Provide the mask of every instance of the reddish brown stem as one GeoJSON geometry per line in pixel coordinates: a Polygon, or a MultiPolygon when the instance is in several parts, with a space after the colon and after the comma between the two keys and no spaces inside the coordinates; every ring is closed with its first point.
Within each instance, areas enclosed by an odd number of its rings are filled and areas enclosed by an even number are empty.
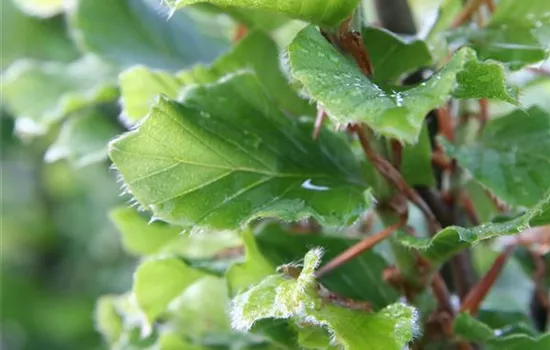
{"type": "Polygon", "coordinates": [[[246,36],[248,32],[248,28],[243,24],[238,24],[233,38],[233,42],[237,42],[246,36]]]}
{"type": "Polygon", "coordinates": [[[508,209],[507,205],[503,203],[492,193],[487,189],[484,189],[484,192],[491,201],[495,207],[499,212],[504,212],[508,211],[508,209]]]}
{"type": "Polygon", "coordinates": [[[454,318],[454,311],[450,302],[450,295],[447,287],[444,280],[442,278],[437,272],[433,278],[431,286],[432,286],[432,290],[437,301],[439,311],[445,311],[454,318]]]}
{"type": "Polygon", "coordinates": [[[399,170],[401,165],[403,148],[402,144],[398,142],[400,141],[395,140],[391,140],[392,156],[392,162],[394,166],[397,170],[399,170]]]}
{"type": "Polygon", "coordinates": [[[488,100],[486,99],[480,99],[479,102],[480,110],[479,117],[479,121],[480,125],[479,127],[478,134],[480,134],[483,132],[484,128],[487,123],[489,119],[489,111],[488,100]]]}
{"type": "Polygon", "coordinates": [[[406,182],[398,171],[385,159],[379,155],[371,148],[364,130],[359,124],[349,126],[349,129],[357,134],[361,145],[366,156],[380,173],[393,185],[396,187],[398,191],[404,195],[422,211],[428,222],[432,232],[438,232],[441,228],[441,226],[428,206],[424,201],[406,182]]]}
{"type": "Polygon", "coordinates": [[[436,114],[438,125],[440,132],[445,138],[451,142],[453,142],[455,138],[454,135],[454,130],[452,118],[449,112],[446,108],[443,107],[436,110],[436,114]]]}
{"type": "Polygon", "coordinates": [[[495,10],[495,5],[493,0],[484,0],[485,5],[490,13],[493,14],[495,10]]]}
{"type": "Polygon", "coordinates": [[[544,284],[544,279],[546,275],[547,271],[545,262],[541,256],[534,252],[530,250],[531,255],[535,264],[535,271],[533,275],[533,281],[535,282],[536,292],[537,297],[539,300],[541,305],[548,309],[550,306],[550,302],[544,284]]]}
{"type": "Polygon", "coordinates": [[[338,40],[341,47],[353,57],[361,71],[368,77],[372,77],[373,70],[369,55],[360,33],[356,32],[350,31],[350,27],[351,17],[340,26],[338,34],[338,40]]]}
{"type": "Polygon", "coordinates": [[[508,246],[495,260],[488,272],[483,277],[472,289],[465,297],[461,306],[460,312],[467,312],[471,314],[476,314],[478,311],[481,304],[496,281],[514,248],[514,246],[508,246]]]}
{"type": "Polygon", "coordinates": [[[463,9],[456,17],[451,25],[451,28],[455,28],[463,24],[468,21],[479,8],[481,5],[485,0],[470,0],[463,9]]]}
{"type": "Polygon", "coordinates": [[[312,134],[312,138],[315,140],[317,139],[320,133],[322,126],[323,123],[327,116],[326,113],[322,107],[318,107],[317,111],[317,115],[315,120],[314,129],[312,134]]]}
{"type": "Polygon", "coordinates": [[[464,191],[461,194],[461,202],[464,209],[468,218],[472,224],[476,226],[480,224],[480,220],[476,212],[473,202],[468,194],[464,191]]]}
{"type": "Polygon", "coordinates": [[[336,268],[342,265],[375,246],[401,227],[406,223],[406,218],[404,215],[398,223],[392,225],[384,229],[373,235],[368,236],[360,242],[352,246],[334,258],[318,270],[316,272],[316,277],[319,278],[325,275],[336,268]]]}

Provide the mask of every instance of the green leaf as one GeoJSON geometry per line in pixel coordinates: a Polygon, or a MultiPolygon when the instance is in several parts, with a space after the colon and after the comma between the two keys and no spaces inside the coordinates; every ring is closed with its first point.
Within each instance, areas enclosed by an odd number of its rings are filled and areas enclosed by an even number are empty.
{"type": "Polygon", "coordinates": [[[247,291],[235,297],[231,310],[232,325],[236,330],[247,331],[259,320],[268,318],[283,319],[291,319],[299,328],[319,327],[326,328],[332,335],[334,342],[346,349],[402,349],[413,337],[416,331],[416,311],[411,307],[401,304],[393,304],[377,313],[371,313],[343,308],[326,302],[318,294],[319,287],[314,276],[314,271],[321,261],[322,253],[321,249],[313,249],[306,254],[302,271],[297,279],[288,279],[280,275],[271,275],[258,284],[247,291]]]}
{"type": "Polygon", "coordinates": [[[0,0],[0,5],[2,9],[0,12],[1,20],[0,41],[2,44],[2,50],[0,50],[0,69],[2,71],[15,61],[22,58],[52,60],[68,62],[77,58],[78,53],[65,30],[65,26],[62,18],[55,18],[47,20],[41,20],[26,16],[13,4],[11,0],[0,0]]]}
{"type": "Polygon", "coordinates": [[[211,83],[224,76],[241,69],[251,69],[255,71],[261,83],[282,108],[294,114],[312,114],[313,110],[309,103],[298,96],[289,85],[279,68],[279,54],[276,44],[265,34],[256,31],[250,33],[244,38],[229,52],[216,60],[210,67],[196,66],[191,70],[178,73],[174,75],[161,71],[152,71],[142,66],[134,67],[122,73],[119,78],[124,109],[123,114],[128,121],[134,122],[139,120],[146,115],[156,96],[163,94],[174,99],[178,97],[184,86],[194,83],[211,83]]]}
{"type": "Polygon", "coordinates": [[[541,197],[550,186],[550,178],[548,174],[550,163],[546,151],[550,146],[550,113],[535,106],[526,111],[517,110],[503,117],[491,120],[485,127],[481,136],[473,146],[456,147],[446,144],[445,149],[449,156],[457,159],[460,165],[469,171],[477,181],[500,198],[511,205],[531,207],[539,201],[541,197]]]}
{"type": "Polygon", "coordinates": [[[45,133],[52,124],[58,121],[68,114],[82,108],[97,103],[115,100],[117,91],[111,78],[114,72],[111,67],[93,56],[87,56],[68,65],[58,62],[43,63],[25,60],[18,61],[9,68],[3,76],[2,85],[2,98],[5,105],[17,118],[17,130],[25,134],[33,135],[45,133]]]}
{"type": "Polygon", "coordinates": [[[342,139],[324,130],[318,143],[310,139],[311,125],[302,125],[281,113],[252,74],[238,74],[221,80],[214,84],[194,87],[188,91],[183,104],[162,98],[139,127],[111,143],[110,156],[121,173],[128,188],[142,206],[152,210],[158,218],[185,226],[198,226],[222,229],[233,229],[255,218],[266,217],[279,217],[287,221],[312,216],[327,224],[342,225],[353,222],[365,208],[365,186],[360,179],[360,170],[351,152],[342,139]]]}
{"type": "Polygon", "coordinates": [[[245,261],[241,263],[234,263],[226,273],[226,277],[229,288],[230,294],[232,296],[247,289],[252,285],[260,282],[265,277],[275,272],[274,266],[262,255],[257,246],[256,240],[251,230],[244,230],[242,233],[242,238],[246,249],[245,256],[245,261]]]}
{"type": "Polygon", "coordinates": [[[216,36],[206,33],[200,32],[193,19],[187,12],[180,12],[176,14],[169,20],[157,0],[120,0],[115,2],[108,0],[79,0],[73,12],[70,21],[79,44],[86,49],[122,66],[129,66],[137,64],[143,64],[152,68],[179,70],[197,62],[209,62],[229,47],[229,40],[221,35],[216,36]]]}
{"type": "Polygon", "coordinates": [[[207,276],[196,281],[187,287],[184,292],[171,302],[167,310],[167,320],[173,324],[179,331],[178,333],[198,342],[208,334],[227,333],[231,332],[230,322],[225,312],[229,301],[227,287],[225,281],[221,278],[211,276],[207,276]]]}
{"type": "Polygon", "coordinates": [[[431,239],[417,238],[407,235],[400,236],[400,242],[406,246],[421,250],[423,255],[436,262],[442,263],[455,254],[463,249],[487,239],[503,235],[517,234],[529,227],[542,226],[546,225],[550,223],[550,194],[547,194],[544,199],[534,206],[524,214],[512,220],[502,222],[482,224],[482,225],[470,228],[466,228],[455,226],[446,227],[431,239]]]}
{"type": "Polygon", "coordinates": [[[54,162],[61,159],[66,159],[75,167],[83,167],[90,164],[106,160],[108,158],[107,151],[107,143],[118,134],[119,130],[114,123],[114,121],[103,113],[97,110],[84,110],[73,115],[62,126],[61,130],[55,142],[49,147],[45,157],[46,162],[54,162]]]}
{"type": "Polygon", "coordinates": [[[400,168],[402,174],[407,183],[413,186],[426,186],[431,187],[435,185],[435,180],[432,165],[432,151],[430,143],[428,128],[425,124],[420,134],[418,143],[410,146],[404,147],[403,150],[400,168]]]}
{"type": "MultiPolygon", "coordinates": [[[[355,64],[344,57],[322,36],[316,28],[309,26],[298,34],[288,48],[292,75],[303,84],[308,94],[324,108],[330,118],[338,125],[361,122],[365,123],[379,134],[409,143],[416,143],[426,115],[429,111],[442,105],[450,96],[453,91],[454,85],[458,83],[458,91],[461,98],[478,98],[478,89],[472,85],[479,84],[485,86],[490,83],[487,78],[496,78],[494,65],[486,63],[465,67],[466,63],[476,59],[473,52],[466,48],[457,52],[449,63],[439,72],[434,75],[428,80],[410,89],[381,87],[365,77],[355,64]],[[479,75],[479,80],[471,79],[474,73],[479,75]],[[462,72],[461,78],[457,80],[457,75],[462,72]]],[[[487,91],[486,98],[509,98],[508,96],[494,93],[495,87],[487,91]]],[[[504,86],[504,82],[496,81],[497,84],[504,86]]]]}
{"type": "Polygon", "coordinates": [[[453,91],[454,98],[471,98],[478,99],[485,98],[505,101],[514,105],[519,105],[518,96],[518,88],[509,86],[506,82],[506,78],[504,68],[500,63],[493,61],[478,61],[474,52],[469,51],[468,58],[464,65],[463,70],[458,73],[456,77],[456,81],[457,85],[453,91]]]}
{"type": "Polygon", "coordinates": [[[214,4],[223,7],[240,7],[250,9],[255,9],[264,10],[281,13],[293,18],[300,19],[325,26],[334,27],[349,17],[359,2],[359,0],[332,0],[321,2],[313,0],[285,0],[281,1],[263,0],[164,0],[171,6],[176,9],[192,4],[206,2],[214,4]]]}
{"type": "Polygon", "coordinates": [[[528,64],[541,61],[547,58],[550,47],[550,3],[545,0],[528,0],[519,2],[514,0],[502,0],[498,4],[490,22],[483,28],[464,27],[458,29],[450,34],[449,40],[454,43],[461,44],[465,42],[476,50],[481,59],[495,59],[509,64],[511,69],[518,69],[528,64]]]}
{"type": "Polygon", "coordinates": [[[483,349],[494,350],[500,349],[513,350],[530,349],[537,350],[547,350],[550,346],[550,333],[543,334],[537,337],[519,333],[508,335],[502,335],[502,330],[494,330],[482,322],[465,313],[461,313],[456,318],[454,322],[454,333],[463,339],[476,342],[485,345],[483,349]]]}
{"type": "MultiPolygon", "coordinates": [[[[380,309],[398,300],[398,293],[383,280],[383,272],[388,266],[385,260],[375,252],[370,250],[341,266],[320,280],[322,284],[332,291],[344,297],[367,301],[376,309],[380,309]]],[[[266,223],[263,227],[259,227],[255,235],[258,246],[261,252],[275,267],[290,261],[299,261],[312,246],[323,247],[325,259],[327,262],[361,240],[334,235],[322,234],[309,234],[305,235],[289,233],[284,227],[276,223],[266,223]]]]}
{"type": "Polygon", "coordinates": [[[267,32],[275,30],[290,21],[289,18],[284,15],[265,10],[234,7],[220,7],[207,3],[199,3],[193,6],[204,11],[215,13],[215,14],[224,13],[232,17],[234,20],[243,24],[249,29],[254,30],[261,30],[267,32]]]}
{"type": "Polygon", "coordinates": [[[150,223],[133,208],[120,207],[110,211],[110,217],[121,234],[123,246],[127,252],[136,255],[147,255],[155,253],[175,239],[182,230],[182,228],[170,225],[157,221],[150,223]]]}
{"type": "Polygon", "coordinates": [[[368,49],[369,57],[373,66],[374,75],[374,79],[381,82],[388,81],[394,81],[403,74],[428,65],[432,64],[432,57],[425,42],[418,40],[407,42],[391,32],[384,29],[372,27],[365,27],[362,31],[363,41],[368,49]]]}
{"type": "Polygon", "coordinates": [[[23,11],[27,14],[32,16],[43,17],[50,17],[58,14],[63,12],[65,8],[65,0],[14,0],[15,4],[23,11]]]}
{"type": "Polygon", "coordinates": [[[105,295],[100,297],[96,303],[94,312],[95,314],[95,321],[96,329],[100,332],[107,343],[112,344],[116,342],[120,337],[123,331],[123,322],[121,316],[117,311],[116,306],[118,296],[112,295],[105,295]]]}
{"type": "Polygon", "coordinates": [[[171,258],[166,259],[148,260],[139,265],[134,275],[134,280],[132,289],[136,299],[137,304],[144,314],[147,321],[143,327],[146,334],[150,333],[151,324],[165,311],[170,302],[183,292],[187,287],[200,278],[206,276],[201,272],[189,268],[186,264],[179,259],[171,258]]]}

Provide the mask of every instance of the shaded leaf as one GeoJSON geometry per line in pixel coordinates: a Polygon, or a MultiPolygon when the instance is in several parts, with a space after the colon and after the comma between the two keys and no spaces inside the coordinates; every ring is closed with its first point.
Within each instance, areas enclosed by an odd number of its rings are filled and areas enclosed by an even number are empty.
{"type": "Polygon", "coordinates": [[[71,22],[76,38],[80,45],[106,59],[123,66],[142,64],[152,68],[179,70],[197,62],[210,62],[229,47],[229,40],[220,34],[216,36],[199,31],[191,16],[184,12],[177,13],[168,21],[168,15],[162,8],[157,0],[120,0],[115,2],[108,0],[79,0],[72,14],[71,22]]]}
{"type": "Polygon", "coordinates": [[[340,225],[353,222],[365,207],[364,186],[359,176],[359,169],[351,152],[340,138],[325,131],[318,143],[311,140],[310,129],[284,116],[265,93],[254,76],[249,74],[239,74],[210,85],[198,86],[188,91],[183,105],[163,98],[159,101],[138,129],[128,133],[111,143],[110,156],[120,171],[128,188],[141,205],[152,210],[156,216],[173,223],[222,229],[231,229],[258,217],[279,217],[287,221],[312,216],[327,224],[340,225]]]}
{"type": "Polygon", "coordinates": [[[171,241],[175,239],[182,230],[180,227],[170,225],[160,222],[156,222],[148,223],[146,219],[133,208],[120,207],[110,211],[110,217],[121,234],[123,246],[127,252],[137,255],[147,255],[157,252],[171,241]]]}
{"type": "Polygon", "coordinates": [[[2,80],[2,98],[5,105],[17,118],[16,129],[25,134],[33,135],[45,133],[50,125],[58,121],[68,114],[79,109],[96,103],[114,100],[118,94],[114,84],[114,73],[111,67],[93,56],[87,56],[68,65],[57,62],[42,63],[33,61],[21,60],[11,66],[5,73],[2,80]]]}
{"type": "Polygon", "coordinates": [[[405,245],[412,248],[419,249],[425,256],[434,261],[441,263],[463,249],[487,239],[503,235],[509,235],[516,234],[530,227],[546,225],[550,223],[550,193],[545,198],[524,214],[512,220],[503,222],[489,223],[470,228],[466,228],[455,226],[446,227],[430,239],[417,238],[407,235],[400,236],[400,242],[405,245]]]}
{"type": "Polygon", "coordinates": [[[435,180],[432,165],[432,150],[429,137],[428,127],[426,125],[422,128],[417,144],[403,148],[400,169],[401,173],[408,184],[412,186],[428,186],[430,187],[435,185],[435,180]]]}
{"type": "Polygon", "coordinates": [[[550,186],[550,178],[548,174],[550,167],[550,160],[547,155],[546,151],[550,146],[550,113],[535,106],[525,111],[517,110],[503,117],[491,120],[485,127],[481,136],[473,146],[456,147],[446,144],[445,149],[448,155],[457,159],[460,165],[469,171],[476,180],[500,198],[511,205],[530,207],[537,203],[545,192],[550,186]]]}
{"type": "Polygon", "coordinates": [[[374,75],[374,79],[378,81],[392,81],[398,78],[403,74],[428,65],[432,64],[432,58],[427,46],[422,40],[415,40],[408,42],[402,39],[398,36],[387,30],[373,27],[365,27],[362,32],[363,41],[368,50],[370,60],[373,66],[374,75]]]}
{"type": "MultiPolygon", "coordinates": [[[[398,300],[398,293],[383,280],[383,270],[388,266],[385,260],[374,251],[370,250],[342,265],[326,276],[322,277],[320,282],[330,290],[344,297],[367,301],[376,309],[380,309],[398,300]]],[[[291,234],[280,225],[275,223],[271,223],[259,228],[255,236],[261,252],[273,265],[278,266],[293,261],[299,261],[312,246],[323,247],[325,262],[331,259],[361,240],[332,235],[322,234],[291,234]]]]}
{"type": "Polygon", "coordinates": [[[244,331],[249,330],[256,321],[267,318],[284,319],[290,319],[300,328],[319,327],[326,328],[332,335],[334,343],[338,344],[345,349],[402,349],[413,337],[415,333],[417,316],[414,308],[401,304],[393,304],[377,313],[371,313],[343,308],[330,303],[326,303],[318,293],[319,287],[314,276],[315,269],[321,261],[322,251],[318,249],[312,249],[306,254],[302,271],[297,279],[288,279],[280,275],[272,275],[267,277],[261,282],[247,291],[235,297],[231,310],[232,323],[234,328],[244,331]]]}
{"type": "MultiPolygon", "coordinates": [[[[272,12],[267,10],[233,7],[219,7],[205,2],[203,3],[199,3],[193,6],[204,11],[215,13],[224,13],[232,17],[234,20],[243,24],[250,30],[261,30],[267,32],[275,30],[289,21],[289,18],[281,14],[272,12]]],[[[171,1],[165,1],[169,6],[171,1]]]]}
{"type": "Polygon", "coordinates": [[[105,114],[97,110],[85,110],[76,113],[64,123],[56,140],[48,149],[44,159],[48,162],[53,162],[62,159],[67,159],[74,167],[83,167],[90,164],[106,160],[108,158],[107,151],[107,143],[118,134],[119,130],[113,122],[112,118],[108,118],[105,114]]]}
{"type": "Polygon", "coordinates": [[[544,60],[548,55],[550,47],[550,3],[545,0],[528,0],[519,2],[514,0],[501,0],[496,7],[496,10],[487,26],[480,28],[464,27],[451,32],[449,39],[453,44],[466,44],[474,48],[481,59],[495,59],[509,64],[511,69],[518,69],[528,64],[544,60]]]}
{"type": "Polygon", "coordinates": [[[502,331],[493,329],[466,313],[462,313],[456,317],[454,324],[454,333],[463,339],[476,342],[484,345],[484,349],[493,349],[520,350],[522,349],[545,350],[550,347],[550,333],[543,334],[537,337],[519,333],[508,335],[501,335],[502,331]]]}
{"type": "Polygon", "coordinates": [[[160,315],[164,313],[169,303],[184,291],[187,287],[200,278],[206,276],[201,272],[189,268],[185,263],[178,259],[172,258],[167,259],[149,260],[145,261],[139,265],[134,275],[134,280],[132,289],[136,299],[137,304],[146,316],[146,322],[144,326],[144,333],[149,334],[151,325],[160,315]]]}
{"type": "Polygon", "coordinates": [[[207,2],[223,7],[240,7],[250,9],[258,9],[281,13],[291,17],[330,27],[337,25],[349,17],[360,0],[344,0],[320,2],[313,0],[300,0],[296,1],[290,0],[277,1],[267,0],[165,0],[168,4],[174,8],[179,8],[196,3],[207,2]]]}
{"type": "Polygon", "coordinates": [[[78,53],[65,30],[65,26],[62,18],[57,18],[46,20],[42,20],[26,16],[13,4],[11,0],[0,0],[0,5],[2,9],[0,12],[1,20],[0,41],[2,44],[2,50],[0,50],[0,69],[3,70],[16,60],[22,58],[52,60],[68,62],[78,58],[78,53]]]}
{"type": "MultiPolygon", "coordinates": [[[[290,66],[293,77],[303,84],[308,94],[320,104],[335,123],[339,125],[360,122],[365,123],[379,134],[409,143],[417,142],[426,114],[431,110],[440,106],[449,98],[456,84],[461,98],[478,97],[478,89],[475,84],[495,84],[505,86],[504,82],[487,81],[487,78],[495,78],[495,67],[491,64],[486,63],[465,67],[466,63],[477,59],[471,50],[466,48],[457,52],[449,63],[439,72],[417,86],[408,89],[383,87],[372,82],[349,60],[344,57],[322,36],[316,28],[310,26],[300,32],[289,47],[290,66]],[[479,76],[479,80],[473,79],[474,72],[479,76]],[[462,72],[461,78],[457,80],[457,74],[462,72]],[[477,69],[481,66],[481,72],[477,69]]],[[[496,94],[492,89],[487,91],[487,98],[503,98],[502,94],[496,94]]]]}
{"type": "Polygon", "coordinates": [[[245,261],[240,263],[234,263],[229,269],[226,274],[226,277],[229,288],[230,294],[232,296],[247,289],[252,285],[260,282],[265,277],[275,272],[275,268],[262,254],[259,250],[253,234],[249,229],[242,232],[242,237],[245,247],[245,261]]]}
{"type": "Polygon", "coordinates": [[[278,49],[275,43],[266,35],[260,32],[251,32],[244,38],[229,52],[217,59],[210,67],[196,66],[190,70],[181,72],[174,75],[167,72],[150,70],[142,66],[134,67],[122,73],[119,78],[124,109],[123,114],[128,121],[134,122],[146,115],[156,96],[163,94],[173,99],[177,98],[185,85],[196,83],[211,83],[224,76],[241,69],[252,69],[268,92],[282,108],[294,114],[313,114],[313,108],[307,101],[300,98],[291,88],[280,70],[278,49]]]}

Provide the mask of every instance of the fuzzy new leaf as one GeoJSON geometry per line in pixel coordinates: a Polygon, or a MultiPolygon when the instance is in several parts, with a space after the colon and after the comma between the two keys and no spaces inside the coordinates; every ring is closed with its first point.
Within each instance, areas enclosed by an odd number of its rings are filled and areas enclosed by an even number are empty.
{"type": "Polygon", "coordinates": [[[413,338],[416,327],[416,312],[414,308],[401,304],[393,304],[377,313],[369,313],[362,311],[348,309],[324,302],[318,294],[318,284],[314,276],[314,271],[321,261],[322,253],[321,249],[313,249],[306,254],[302,271],[297,279],[288,279],[280,275],[271,275],[258,284],[234,299],[231,311],[232,323],[234,328],[244,331],[249,330],[255,322],[267,318],[288,319],[295,323],[299,328],[321,327],[327,329],[331,334],[334,343],[339,345],[344,349],[354,350],[359,349],[401,349],[413,338]]]}

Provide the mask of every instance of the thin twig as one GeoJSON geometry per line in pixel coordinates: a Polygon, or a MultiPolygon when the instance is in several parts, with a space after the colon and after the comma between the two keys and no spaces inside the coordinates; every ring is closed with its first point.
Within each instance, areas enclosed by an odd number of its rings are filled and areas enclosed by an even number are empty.
{"type": "Polygon", "coordinates": [[[493,14],[495,10],[495,5],[493,0],[484,0],[485,5],[487,8],[489,12],[489,13],[493,14]]]}
{"type": "Polygon", "coordinates": [[[451,25],[451,28],[455,28],[463,24],[469,20],[478,9],[485,0],[470,0],[463,9],[456,17],[451,25]]]}
{"type": "Polygon", "coordinates": [[[435,110],[437,119],[438,127],[440,132],[448,141],[453,142],[455,138],[454,131],[453,123],[451,115],[446,107],[442,107],[435,110]]]}
{"type": "Polygon", "coordinates": [[[361,33],[350,31],[351,16],[350,18],[343,22],[338,31],[338,41],[341,47],[350,54],[352,55],[361,71],[368,77],[372,77],[373,71],[372,64],[366,47],[361,36],[361,33]]]}
{"type": "Polygon", "coordinates": [[[380,173],[393,185],[421,210],[429,223],[431,231],[435,233],[441,230],[441,226],[428,206],[424,201],[406,182],[398,171],[385,159],[379,155],[371,148],[365,132],[361,126],[357,124],[349,126],[349,129],[357,134],[361,145],[366,156],[380,173]]]}
{"type": "Polygon", "coordinates": [[[323,123],[327,116],[326,112],[325,111],[322,107],[318,106],[316,119],[315,120],[314,129],[312,134],[312,138],[315,140],[318,139],[322,126],[323,123]]]}
{"type": "Polygon", "coordinates": [[[377,244],[384,240],[394,232],[403,226],[406,222],[406,216],[403,216],[398,223],[391,225],[375,234],[367,237],[360,242],[352,246],[331,260],[326,264],[316,271],[316,277],[319,278],[325,275],[340,266],[375,246],[377,244]]]}
{"type": "Polygon", "coordinates": [[[461,199],[461,203],[471,223],[476,226],[480,224],[480,220],[478,216],[472,200],[468,194],[464,191],[462,191],[460,198],[461,199]]]}
{"type": "Polygon", "coordinates": [[[438,303],[438,307],[440,311],[445,311],[450,315],[454,317],[455,312],[450,302],[450,294],[444,281],[442,277],[437,272],[433,277],[431,286],[435,297],[438,303]]]}
{"type": "Polygon", "coordinates": [[[478,131],[478,135],[480,135],[483,131],[489,119],[489,111],[488,100],[483,98],[479,100],[480,111],[479,116],[479,123],[480,123],[478,131]]]}
{"type": "Polygon", "coordinates": [[[237,42],[239,41],[247,35],[248,31],[248,30],[247,26],[241,23],[237,25],[235,34],[234,34],[233,38],[233,42],[237,42]]]}
{"type": "Polygon", "coordinates": [[[487,273],[483,277],[472,289],[465,297],[461,306],[460,312],[468,312],[475,315],[478,311],[481,304],[498,278],[514,248],[514,246],[508,246],[495,260],[487,273]]]}

